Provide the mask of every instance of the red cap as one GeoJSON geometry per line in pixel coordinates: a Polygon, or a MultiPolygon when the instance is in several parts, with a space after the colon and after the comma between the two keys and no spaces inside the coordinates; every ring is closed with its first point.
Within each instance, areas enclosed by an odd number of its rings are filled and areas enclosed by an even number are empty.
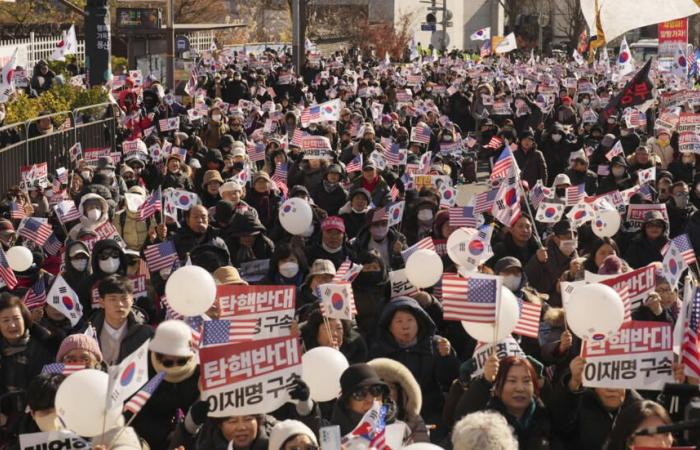
{"type": "Polygon", "coordinates": [[[338,216],[329,216],[322,222],[321,227],[322,231],[333,230],[337,230],[341,232],[341,233],[345,233],[345,227],[344,222],[342,218],[338,216]]]}
{"type": "Polygon", "coordinates": [[[572,104],[572,98],[568,96],[565,96],[561,98],[561,102],[568,105],[572,104]]]}

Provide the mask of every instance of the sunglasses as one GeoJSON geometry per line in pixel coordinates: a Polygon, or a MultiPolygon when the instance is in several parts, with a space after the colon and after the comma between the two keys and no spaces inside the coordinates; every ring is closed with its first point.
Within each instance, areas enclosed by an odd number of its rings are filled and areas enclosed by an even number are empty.
{"type": "Polygon", "coordinates": [[[157,357],[160,362],[164,367],[169,368],[176,366],[184,367],[189,361],[191,359],[189,358],[166,359],[163,355],[157,355],[157,357]]]}
{"type": "Polygon", "coordinates": [[[384,387],[380,385],[374,385],[356,391],[351,394],[352,399],[357,401],[361,401],[367,398],[368,395],[371,395],[373,397],[379,397],[383,395],[385,391],[384,387]]]}
{"type": "Polygon", "coordinates": [[[98,259],[105,260],[109,258],[118,258],[120,255],[119,251],[115,250],[106,250],[102,252],[101,252],[98,259]]]}

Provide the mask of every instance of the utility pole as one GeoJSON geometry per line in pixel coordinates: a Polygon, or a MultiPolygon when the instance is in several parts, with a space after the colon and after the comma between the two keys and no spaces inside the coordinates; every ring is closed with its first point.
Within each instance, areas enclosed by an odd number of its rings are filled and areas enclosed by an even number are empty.
{"type": "Polygon", "coordinates": [[[292,5],[293,45],[293,61],[295,69],[297,75],[300,75],[304,63],[305,53],[305,35],[306,13],[306,0],[293,0],[292,5]]]}

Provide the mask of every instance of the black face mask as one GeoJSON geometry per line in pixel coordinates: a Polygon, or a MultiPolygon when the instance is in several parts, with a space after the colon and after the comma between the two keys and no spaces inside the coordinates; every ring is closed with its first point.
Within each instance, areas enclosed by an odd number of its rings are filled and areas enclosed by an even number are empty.
{"type": "Polygon", "coordinates": [[[244,163],[242,162],[234,162],[232,166],[233,169],[235,170],[242,171],[244,168],[244,163]]]}
{"type": "Polygon", "coordinates": [[[125,181],[127,188],[132,188],[130,187],[138,186],[138,180],[136,179],[128,179],[130,180],[125,180],[125,181]]]}
{"type": "Polygon", "coordinates": [[[361,147],[364,151],[371,152],[374,148],[374,144],[373,140],[369,139],[362,139],[361,142],[361,147]]]}
{"type": "Polygon", "coordinates": [[[566,190],[562,188],[558,188],[554,190],[557,197],[564,197],[565,195],[566,190]]]}
{"type": "Polygon", "coordinates": [[[357,277],[355,281],[359,285],[364,285],[362,286],[370,285],[374,285],[378,284],[382,282],[384,278],[382,271],[368,271],[366,272],[361,272],[357,277]]]}

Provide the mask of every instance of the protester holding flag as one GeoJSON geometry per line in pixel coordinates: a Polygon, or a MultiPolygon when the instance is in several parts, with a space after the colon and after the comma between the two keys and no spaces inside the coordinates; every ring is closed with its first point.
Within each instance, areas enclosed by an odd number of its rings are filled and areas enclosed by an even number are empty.
{"type": "Polygon", "coordinates": [[[533,228],[533,220],[526,214],[521,214],[512,226],[502,230],[500,239],[493,247],[493,255],[486,263],[489,267],[493,267],[496,262],[505,257],[513,257],[519,260],[524,267],[538,251],[540,247],[538,245],[533,228]]]}
{"type": "Polygon", "coordinates": [[[308,350],[321,346],[334,348],[340,351],[346,358],[350,364],[361,363],[367,361],[368,350],[367,345],[364,339],[353,327],[352,322],[345,320],[330,318],[324,318],[322,311],[317,306],[308,316],[305,322],[300,325],[301,334],[305,348],[308,350]]]}
{"type": "Polygon", "coordinates": [[[126,244],[129,249],[141,251],[149,237],[149,234],[155,232],[157,221],[154,215],[144,220],[140,219],[138,209],[147,199],[146,190],[140,186],[133,186],[128,189],[127,198],[132,195],[138,198],[136,205],[128,200],[124,202],[124,210],[115,214],[113,221],[115,228],[126,244]]]}
{"type": "Polygon", "coordinates": [[[436,334],[435,324],[418,302],[410,297],[398,297],[388,304],[383,310],[378,322],[378,334],[370,349],[370,356],[375,357],[386,357],[400,362],[416,375],[424,400],[421,414],[428,423],[440,424],[443,401],[443,392],[447,391],[451,382],[457,375],[458,361],[448,340],[436,334]]]}
{"type": "Polygon", "coordinates": [[[407,245],[411,246],[427,236],[431,236],[433,231],[433,222],[438,210],[438,204],[433,197],[432,192],[426,190],[420,192],[418,197],[406,211],[404,214],[402,230],[406,238],[407,245]]]}
{"type": "Polygon", "coordinates": [[[362,171],[362,176],[353,180],[353,188],[362,188],[370,192],[372,203],[378,207],[384,206],[390,202],[389,188],[386,181],[380,175],[375,162],[374,162],[368,158],[365,161],[362,171]]]}
{"type": "Polygon", "coordinates": [[[349,201],[339,209],[339,215],[344,221],[347,238],[351,239],[356,237],[359,231],[367,223],[367,215],[370,210],[371,198],[371,194],[365,189],[360,187],[352,189],[349,195],[349,201]]]}
{"type": "Polygon", "coordinates": [[[252,189],[247,190],[245,201],[256,210],[261,222],[267,229],[271,229],[277,216],[278,206],[280,202],[280,197],[274,192],[271,177],[265,172],[261,171],[254,174],[251,183],[252,189]]]}
{"type": "Polygon", "coordinates": [[[537,145],[534,134],[532,130],[523,131],[519,136],[519,141],[518,148],[513,153],[516,162],[521,171],[519,175],[520,179],[527,182],[529,186],[534,186],[539,179],[544,183],[547,179],[547,164],[541,151],[537,149],[537,145]]]}
{"type": "Polygon", "coordinates": [[[84,233],[95,234],[96,229],[110,220],[109,213],[109,206],[104,196],[92,193],[87,193],[80,198],[78,209],[80,213],[80,222],[72,227],[69,232],[68,237],[73,240],[80,239],[84,233]]]}
{"type": "Polygon", "coordinates": [[[339,164],[331,164],[328,168],[321,183],[314,185],[312,184],[309,188],[310,195],[316,205],[323,209],[330,215],[337,215],[339,210],[348,201],[348,194],[341,184],[344,178],[343,170],[339,164]]]}
{"type": "Polygon", "coordinates": [[[354,243],[354,251],[358,254],[366,252],[370,250],[375,250],[380,254],[384,264],[388,268],[397,269],[403,267],[404,263],[401,252],[407,248],[406,243],[405,236],[394,228],[388,226],[388,218],[386,208],[375,208],[368,213],[369,221],[364,227],[360,229],[354,243]]]}
{"type": "Polygon", "coordinates": [[[330,260],[336,269],[347,259],[357,259],[349,245],[345,232],[345,225],[343,220],[337,216],[329,216],[322,221],[321,226],[321,234],[320,241],[314,241],[307,247],[306,252],[308,261],[314,261],[319,259],[330,260]]]}
{"type": "Polygon", "coordinates": [[[170,188],[181,189],[189,191],[193,191],[193,185],[190,176],[191,169],[184,162],[181,158],[180,155],[171,153],[167,158],[165,163],[166,171],[160,184],[163,190],[170,188]]]}
{"type": "Polygon", "coordinates": [[[656,261],[660,262],[664,259],[661,251],[668,242],[668,224],[664,219],[663,215],[658,211],[648,211],[645,216],[643,225],[641,229],[632,239],[626,253],[624,255],[624,259],[632,268],[636,269],[656,261]]]}

